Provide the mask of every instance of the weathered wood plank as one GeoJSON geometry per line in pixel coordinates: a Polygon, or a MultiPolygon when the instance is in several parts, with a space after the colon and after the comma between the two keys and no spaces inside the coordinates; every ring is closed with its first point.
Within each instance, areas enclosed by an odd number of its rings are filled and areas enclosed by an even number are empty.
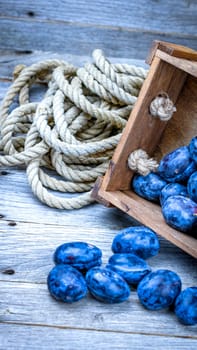
{"type": "Polygon", "coordinates": [[[144,0],[137,1],[133,0],[128,1],[112,0],[107,2],[104,0],[76,0],[72,2],[68,1],[56,0],[54,7],[54,2],[48,2],[46,7],[46,0],[34,1],[22,1],[8,0],[0,3],[0,16],[13,17],[34,21],[56,21],[70,23],[74,22],[89,25],[99,26],[120,27],[121,29],[128,28],[150,31],[171,33],[170,32],[196,35],[196,22],[197,4],[195,0],[180,0],[177,4],[177,0],[171,0],[163,1],[159,0],[155,1],[153,0],[148,2],[144,0]]]}
{"type": "MultiPolygon", "coordinates": [[[[145,310],[139,305],[135,292],[132,292],[130,303],[131,313],[126,321],[125,316],[128,312],[128,304],[117,305],[113,308],[97,302],[90,298],[71,306],[66,306],[56,302],[49,297],[46,286],[46,277],[52,265],[52,253],[57,245],[62,243],[66,240],[82,239],[93,243],[101,247],[104,253],[104,264],[107,260],[110,253],[111,242],[118,228],[125,227],[128,222],[123,220],[122,214],[115,210],[115,215],[111,215],[112,209],[107,210],[100,206],[101,211],[97,214],[94,206],[94,215],[90,215],[93,211],[93,207],[81,215],[79,211],[75,211],[75,217],[71,211],[66,213],[48,208],[43,215],[42,209],[46,207],[37,202],[31,216],[31,204],[25,213],[26,203],[21,211],[20,204],[24,197],[20,195],[25,189],[23,171],[21,170],[13,175],[17,184],[17,179],[21,181],[21,188],[11,185],[10,192],[6,193],[8,203],[15,202],[17,208],[15,213],[23,213],[24,222],[17,222],[17,226],[10,226],[10,221],[1,220],[1,271],[7,269],[15,269],[15,274],[11,275],[1,274],[1,302],[2,307],[1,322],[14,322],[25,324],[50,325],[88,328],[95,329],[102,329],[106,331],[111,323],[110,330],[116,331],[140,333],[145,331],[152,334],[161,334],[160,328],[164,329],[162,334],[177,334],[190,337],[195,335],[195,329],[177,324],[175,316],[168,311],[153,314],[145,310]],[[39,213],[46,218],[41,224],[31,222],[39,222],[39,213]],[[79,224],[81,228],[81,234],[80,239],[78,233],[79,224]],[[106,226],[106,217],[109,221],[106,226]],[[49,217],[45,217],[48,211],[49,217]],[[98,219],[98,225],[94,224],[98,219]],[[49,224],[54,221],[54,225],[49,224]],[[42,309],[42,313],[37,311],[42,309]],[[26,283],[31,281],[35,283],[26,283]],[[176,332],[173,331],[176,326],[176,332]],[[47,220],[51,217],[51,221],[47,220]]],[[[161,252],[158,257],[151,259],[153,268],[171,268],[179,273],[183,281],[183,287],[194,285],[196,277],[195,260],[162,239],[161,244],[161,252]]],[[[9,174],[0,177],[8,180],[9,174]]],[[[14,210],[10,208],[10,215],[14,210]]],[[[3,207],[5,202],[3,197],[3,207]]],[[[45,338],[47,343],[47,334],[45,338]]]]}
{"type": "Polygon", "coordinates": [[[4,97],[10,85],[10,83],[11,82],[7,81],[2,82],[4,83],[0,82],[0,100],[1,102],[4,97]]]}
{"type": "MultiPolygon", "coordinates": [[[[103,253],[103,264],[106,264],[109,258],[112,254],[111,248],[112,240],[119,230],[129,226],[127,220],[123,220],[116,226],[112,216],[111,226],[105,224],[105,214],[110,216],[110,209],[105,209],[97,217],[97,211],[95,211],[95,215],[89,218],[89,222],[85,220],[81,221],[81,217],[76,214],[74,220],[71,220],[70,212],[65,215],[62,213],[61,220],[55,224],[47,223],[49,224],[31,222],[31,218],[28,222],[0,220],[0,254],[1,258],[0,263],[0,280],[28,282],[45,283],[47,274],[53,265],[53,254],[57,246],[65,242],[74,241],[85,241],[101,248],[103,253]],[[70,216],[69,222],[64,218],[70,216]],[[13,274],[9,274],[9,270],[13,270],[13,274]],[[93,224],[97,220],[97,225],[93,224]]],[[[159,236],[160,242],[160,253],[155,257],[148,260],[149,264],[153,270],[164,268],[170,269],[175,271],[180,275],[184,288],[195,285],[197,281],[197,261],[172,244],[159,236]]],[[[42,212],[42,206],[38,205],[37,210],[42,212]]],[[[91,210],[95,210],[93,206],[91,210]]]]}
{"type": "Polygon", "coordinates": [[[74,304],[67,304],[58,302],[49,295],[46,284],[33,283],[9,282],[4,281],[0,282],[1,300],[1,311],[0,320],[1,322],[31,325],[55,326],[78,329],[101,330],[117,332],[122,332],[151,335],[161,335],[177,337],[189,337],[197,340],[197,325],[190,327],[182,325],[177,319],[173,311],[165,310],[154,312],[144,309],[138,300],[136,291],[132,290],[129,299],[123,303],[113,305],[100,302],[94,299],[89,295],[85,298],[74,304]]]}
{"type": "MultiPolygon", "coordinates": [[[[15,214],[19,218],[22,212],[24,222],[17,221],[17,226],[10,226],[10,221],[1,220],[0,224],[2,236],[1,241],[1,272],[7,269],[15,269],[15,274],[11,275],[1,274],[1,281],[0,286],[2,306],[1,321],[26,324],[66,326],[108,330],[109,329],[118,332],[124,332],[126,328],[128,332],[143,333],[145,328],[149,334],[161,334],[161,328],[164,334],[187,336],[195,336],[196,328],[184,327],[178,324],[175,316],[168,311],[153,314],[145,310],[140,306],[134,290],[129,304],[115,305],[115,308],[95,301],[91,297],[73,306],[66,306],[56,302],[49,297],[46,286],[46,277],[52,265],[52,254],[56,246],[67,240],[85,240],[100,246],[104,253],[103,263],[107,261],[110,251],[111,242],[118,229],[128,226],[127,217],[117,210],[104,208],[98,205],[82,210],[64,213],[44,206],[37,202],[33,210],[30,199],[29,208],[26,202],[21,210],[21,201],[31,198],[26,192],[24,184],[24,173],[22,169],[12,174],[15,181],[15,186],[9,179],[10,174],[2,175],[0,179],[7,180],[11,191],[5,191],[2,199],[3,207],[15,203],[16,209],[15,214]],[[129,317],[125,320],[129,308],[131,310],[129,317]],[[20,179],[22,188],[16,186],[20,179]],[[100,208],[100,212],[95,211],[95,207],[100,208]],[[79,225],[81,229],[81,236],[79,237],[79,225]],[[43,214],[42,208],[47,209],[43,214]],[[42,313],[37,311],[42,309],[42,313]]],[[[182,279],[184,288],[195,284],[196,277],[195,260],[164,240],[161,240],[161,253],[150,261],[153,268],[170,268],[179,273],[182,279]]],[[[12,218],[13,210],[11,206],[10,215],[12,218]]]]}
{"type": "Polygon", "coordinates": [[[135,29],[127,29],[123,30],[118,28],[108,28],[100,26],[96,27],[70,23],[66,24],[62,23],[39,21],[35,23],[29,21],[16,19],[2,18],[0,24],[0,29],[1,33],[0,40],[0,47],[4,49],[55,51],[61,53],[66,53],[90,55],[94,48],[98,48],[103,49],[108,56],[117,57],[130,57],[140,59],[144,59],[153,40],[160,40],[172,42],[190,47],[197,50],[197,44],[196,37],[190,34],[183,35],[157,32],[139,31],[135,29]]]}
{"type": "MultiPolygon", "coordinates": [[[[64,53],[60,54],[52,52],[48,52],[38,51],[30,52],[10,50],[0,50],[0,79],[7,79],[11,80],[13,77],[13,71],[15,66],[19,64],[23,64],[29,66],[34,63],[41,61],[53,59],[58,59],[63,60],[72,64],[77,67],[82,67],[85,63],[93,61],[92,56],[92,51],[89,56],[80,55],[76,55],[64,53]]],[[[113,63],[124,63],[128,64],[142,67],[148,70],[149,66],[145,62],[145,56],[144,60],[132,59],[132,57],[127,58],[117,57],[119,58],[110,57],[106,57],[113,63]]],[[[4,81],[0,81],[0,89],[4,86],[4,81]]],[[[1,96],[0,99],[1,102],[1,96]]]]}
{"type": "Polygon", "coordinates": [[[7,324],[2,324],[1,327],[0,340],[2,345],[2,349],[11,350],[18,350],[20,345],[20,350],[46,350],[46,348],[49,350],[69,350],[78,349],[85,350],[89,349],[94,350],[110,350],[119,349],[126,350],[130,349],[141,350],[150,348],[154,350],[162,349],[165,343],[165,350],[170,350],[174,348],[182,350],[196,350],[197,342],[196,340],[188,338],[168,338],[164,336],[160,337],[154,335],[150,336],[142,334],[127,333],[126,329],[124,333],[104,332],[101,331],[81,330],[62,328],[41,327],[39,326],[7,324]],[[18,341],[16,343],[16,337],[18,341]]]}
{"type": "MultiPolygon", "coordinates": [[[[109,227],[120,228],[123,226],[129,225],[133,222],[128,215],[124,214],[116,209],[109,209],[109,212],[103,206],[96,203],[78,210],[73,210],[69,211],[50,208],[39,201],[32,193],[27,180],[25,172],[23,168],[7,168],[7,175],[0,175],[0,190],[1,196],[0,213],[7,221],[19,221],[59,225],[67,225],[75,227],[82,223],[90,227],[94,224],[95,231],[96,233],[96,227],[100,227],[102,222],[102,226],[109,227]]],[[[5,169],[1,167],[0,171],[5,171],[5,169]]]]}

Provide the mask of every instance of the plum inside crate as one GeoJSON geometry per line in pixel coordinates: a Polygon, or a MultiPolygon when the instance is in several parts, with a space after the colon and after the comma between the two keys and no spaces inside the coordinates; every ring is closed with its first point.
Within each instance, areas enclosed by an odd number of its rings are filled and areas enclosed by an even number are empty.
{"type": "Polygon", "coordinates": [[[131,152],[140,148],[146,151],[149,156],[154,156],[159,160],[163,155],[180,146],[188,144],[192,137],[197,136],[197,52],[188,48],[169,43],[161,42],[155,42],[146,61],[150,64],[150,69],[147,77],[143,84],[137,101],[132,111],[119,143],[110,162],[108,169],[104,177],[98,179],[92,192],[92,196],[98,201],[107,206],[115,206],[167,239],[197,259],[197,238],[178,231],[167,225],[164,221],[160,206],[144,199],[135,194],[131,189],[131,181],[134,174],[128,167],[128,157],[131,152]],[[149,110],[150,104],[154,98],[162,92],[165,92],[176,106],[176,111],[173,116],[169,121],[165,122],[151,115],[149,110]]]}

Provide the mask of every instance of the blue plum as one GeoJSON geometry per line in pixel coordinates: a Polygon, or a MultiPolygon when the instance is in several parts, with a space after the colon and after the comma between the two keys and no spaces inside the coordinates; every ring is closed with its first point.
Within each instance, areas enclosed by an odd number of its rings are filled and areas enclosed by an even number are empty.
{"type": "Polygon", "coordinates": [[[51,295],[57,300],[69,303],[75,302],[81,299],[86,296],[87,292],[87,286],[84,278],[82,274],[76,269],[69,265],[59,264],[54,267],[50,272],[47,279],[48,288],[51,295]]]}
{"type": "Polygon", "coordinates": [[[143,277],[148,274],[151,270],[151,269],[145,260],[133,254],[127,253],[118,253],[111,256],[106,267],[110,269],[111,269],[119,274],[130,284],[138,284],[143,277]]]}
{"type": "Polygon", "coordinates": [[[181,195],[187,197],[188,197],[188,194],[187,187],[179,183],[169,183],[161,190],[160,201],[161,205],[163,205],[166,199],[171,196],[176,195],[181,195]]]}
{"type": "Polygon", "coordinates": [[[109,269],[100,267],[94,267],[87,272],[86,276],[86,280],[88,288],[91,294],[97,299],[104,302],[109,303],[117,303],[122,302],[128,299],[130,295],[130,289],[128,285],[124,279],[120,275],[113,271],[109,269]]]}
{"type": "Polygon", "coordinates": [[[197,171],[193,173],[188,180],[187,187],[188,193],[191,199],[197,203],[197,171]]]}
{"type": "Polygon", "coordinates": [[[182,323],[186,325],[193,325],[197,324],[197,287],[188,287],[180,293],[176,299],[175,304],[174,310],[176,315],[180,321],[182,323]]]}
{"type": "Polygon", "coordinates": [[[146,259],[151,257],[157,255],[160,247],[159,241],[156,233],[149,228],[145,226],[141,225],[142,226],[137,226],[129,227],[120,231],[114,238],[112,245],[112,251],[115,253],[131,253],[136,255],[142,258],[142,259],[146,259]]]}
{"type": "Polygon", "coordinates": [[[136,174],[133,178],[132,183],[132,187],[135,193],[144,198],[151,201],[158,202],[159,200],[161,189],[168,183],[157,174],[152,172],[145,176],[144,176],[136,174]]]}
{"type": "Polygon", "coordinates": [[[85,242],[69,242],[61,245],[57,248],[54,254],[54,260],[56,264],[62,264],[60,263],[68,264],[76,268],[81,271],[90,269],[92,267],[101,265],[101,258],[102,254],[101,250],[97,247],[93,245],[89,244],[85,242]]]}
{"type": "Polygon", "coordinates": [[[196,203],[189,198],[183,196],[177,195],[175,195],[167,198],[162,207],[162,212],[165,220],[169,225],[178,230],[184,232],[188,232],[192,230],[196,227],[197,223],[197,203],[196,203]]]}
{"type": "Polygon", "coordinates": [[[196,169],[196,165],[195,163],[191,158],[191,156],[189,150],[187,146],[182,146],[165,155],[161,160],[158,169],[158,174],[167,181],[170,182],[186,182],[189,177],[196,169]]]}
{"type": "Polygon", "coordinates": [[[168,307],[172,305],[181,290],[181,280],[179,276],[175,272],[168,270],[161,269],[150,273],[143,278],[138,285],[137,289],[137,293],[140,301],[144,307],[150,310],[160,310],[168,307]]]}
{"type": "Polygon", "coordinates": [[[197,136],[193,138],[192,138],[191,142],[190,140],[189,149],[191,157],[197,165],[197,136]]]}

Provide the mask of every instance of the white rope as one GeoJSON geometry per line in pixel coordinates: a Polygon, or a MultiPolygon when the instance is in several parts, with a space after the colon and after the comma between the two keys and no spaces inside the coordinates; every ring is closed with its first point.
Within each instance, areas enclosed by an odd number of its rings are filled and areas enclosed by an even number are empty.
{"type": "Polygon", "coordinates": [[[148,175],[149,172],[157,170],[158,164],[153,158],[149,158],[148,154],[143,150],[141,149],[139,149],[134,151],[129,155],[128,160],[128,165],[131,170],[135,171],[140,174],[144,176],[148,175]]]}
{"type": "Polygon", "coordinates": [[[150,107],[150,112],[152,116],[158,117],[163,121],[167,121],[171,118],[173,114],[176,110],[176,108],[173,103],[169,98],[167,94],[166,93],[162,93],[164,94],[158,96],[151,102],[150,107]]]}
{"type": "Polygon", "coordinates": [[[78,69],[72,65],[60,60],[49,60],[37,63],[27,67],[20,65],[15,68],[13,83],[10,87],[2,103],[0,123],[0,146],[1,150],[0,165],[5,166],[12,166],[22,164],[26,164],[28,180],[34,194],[44,203],[52,207],[63,209],[70,209],[79,208],[92,202],[90,192],[97,177],[105,173],[110,159],[122,133],[147,73],[143,68],[122,64],[111,64],[104,56],[101,50],[94,50],[93,55],[94,62],[78,69]],[[43,98],[37,102],[31,102],[31,87],[37,83],[41,83],[47,85],[47,90],[43,98]],[[16,108],[16,100],[20,101],[16,108]],[[71,197],[68,193],[76,194],[71,197]]]}
{"type": "MultiPolygon", "coordinates": [[[[152,158],[149,158],[148,154],[143,150],[142,149],[138,149],[130,153],[130,154],[128,158],[128,167],[132,170],[144,176],[149,174],[152,170],[153,172],[157,170],[158,165],[157,161],[152,158]]],[[[157,117],[161,120],[163,121],[167,121],[172,118],[173,113],[177,110],[173,103],[169,98],[167,94],[168,93],[163,93],[156,96],[150,105],[150,112],[153,117],[157,117]]]]}

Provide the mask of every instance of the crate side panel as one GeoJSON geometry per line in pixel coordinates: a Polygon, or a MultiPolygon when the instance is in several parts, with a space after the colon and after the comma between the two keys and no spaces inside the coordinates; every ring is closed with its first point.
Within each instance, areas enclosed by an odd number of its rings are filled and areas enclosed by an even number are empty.
{"type": "Polygon", "coordinates": [[[172,43],[162,41],[154,40],[152,46],[150,50],[147,58],[146,61],[150,65],[155,55],[158,50],[164,52],[168,56],[168,60],[167,61],[169,60],[169,56],[177,57],[178,58],[182,58],[188,60],[197,61],[197,51],[194,50],[188,47],[183,46],[172,43]]]}
{"type": "Polygon", "coordinates": [[[152,117],[149,112],[149,107],[152,100],[160,93],[164,91],[167,92],[171,100],[175,103],[178,97],[186,78],[187,74],[184,72],[163,61],[156,57],[155,58],[151,66],[148,76],[145,81],[140,92],[140,94],[128,121],[120,141],[115,151],[111,162],[104,178],[102,186],[104,190],[110,191],[119,190],[124,190],[129,189],[132,176],[132,171],[128,168],[127,161],[130,153],[135,150],[141,148],[146,151],[151,156],[159,142],[159,141],[167,123],[162,121],[158,118],[152,117]]]}
{"type": "Polygon", "coordinates": [[[190,142],[191,138],[197,135],[197,79],[189,74],[187,80],[179,97],[176,104],[177,112],[173,116],[173,117],[168,123],[161,140],[155,152],[155,156],[159,159],[164,155],[172,150],[181,146],[186,145],[190,142]]]}
{"type": "MultiPolygon", "coordinates": [[[[197,77],[197,61],[195,56],[194,58],[194,55],[191,55],[191,58],[189,59],[173,57],[174,56],[170,56],[164,52],[160,50],[157,50],[156,55],[158,57],[164,61],[165,61],[178,68],[194,76],[195,77],[197,77]],[[193,61],[192,59],[193,57],[193,61]]],[[[196,56],[197,56],[197,51],[194,51],[196,56]]]]}

